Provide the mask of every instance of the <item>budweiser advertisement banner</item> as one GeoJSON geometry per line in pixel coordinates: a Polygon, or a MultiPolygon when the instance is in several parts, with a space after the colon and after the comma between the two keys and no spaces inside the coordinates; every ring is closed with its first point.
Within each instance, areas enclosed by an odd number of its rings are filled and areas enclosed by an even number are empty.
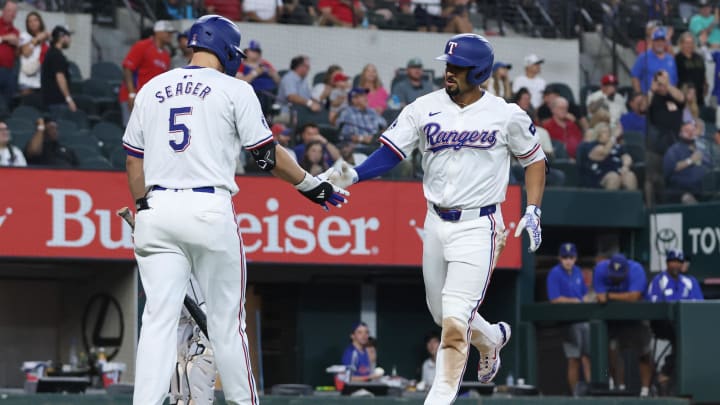
{"type": "MultiPolygon", "coordinates": [[[[349,204],[340,209],[331,209],[329,213],[307,201],[289,185],[275,178],[243,176],[236,178],[240,192],[233,198],[249,261],[273,263],[296,263],[421,266],[423,223],[427,209],[420,182],[395,182],[373,181],[352,186],[349,204]]],[[[131,229],[114,213],[119,207],[132,205],[124,173],[59,170],[39,170],[2,168],[3,185],[0,194],[0,257],[112,259],[133,259],[131,229]]],[[[521,212],[521,192],[518,186],[511,186],[502,208],[506,227],[512,230],[521,212]]],[[[498,264],[500,268],[517,269],[521,268],[521,240],[511,236],[498,264]]]]}

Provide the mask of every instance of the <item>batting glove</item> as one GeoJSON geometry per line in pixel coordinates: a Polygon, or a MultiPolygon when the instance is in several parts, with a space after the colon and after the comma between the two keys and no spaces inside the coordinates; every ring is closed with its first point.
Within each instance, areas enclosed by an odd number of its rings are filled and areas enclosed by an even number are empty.
{"type": "Polygon", "coordinates": [[[322,179],[326,179],[331,183],[341,188],[345,189],[358,182],[358,175],[356,170],[344,160],[340,159],[328,170],[318,176],[322,179]]]}
{"type": "Polygon", "coordinates": [[[326,203],[329,203],[339,208],[345,203],[347,203],[347,199],[343,196],[350,196],[349,192],[333,184],[322,178],[313,176],[306,172],[305,176],[301,182],[295,185],[295,188],[299,190],[301,194],[313,202],[322,206],[325,211],[330,211],[326,203]]]}
{"type": "Polygon", "coordinates": [[[541,218],[541,211],[536,205],[528,205],[526,209],[525,213],[517,225],[514,237],[519,237],[521,234],[523,229],[527,230],[530,243],[529,252],[535,252],[541,244],[542,240],[542,234],[540,216],[541,218]]]}

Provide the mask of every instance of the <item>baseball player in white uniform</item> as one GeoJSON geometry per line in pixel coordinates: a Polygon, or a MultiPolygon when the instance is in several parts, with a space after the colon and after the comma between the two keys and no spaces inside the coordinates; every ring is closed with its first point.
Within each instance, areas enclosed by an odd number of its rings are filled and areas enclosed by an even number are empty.
{"type": "Polygon", "coordinates": [[[353,169],[347,165],[336,166],[325,173],[331,181],[341,187],[376,176],[390,169],[417,148],[422,152],[424,196],[429,204],[424,226],[423,271],[427,304],[435,322],[442,327],[441,344],[437,355],[436,376],[424,404],[431,405],[451,404],[454,400],[466,366],[470,343],[479,350],[478,380],[487,384],[494,378],[500,366],[500,350],[509,340],[511,332],[508,323],[489,324],[477,311],[484,297],[493,270],[505,241],[505,229],[499,204],[505,200],[511,157],[516,157],[525,168],[528,205],[515,233],[516,238],[525,228],[530,236],[530,250],[535,251],[541,243],[540,204],[544,190],[546,167],[545,158],[533,125],[527,114],[515,104],[508,104],[502,99],[478,88],[491,74],[494,57],[492,48],[485,38],[475,34],[460,34],[447,41],[444,54],[436,59],[446,61],[445,88],[421,97],[404,108],[379,140],[383,145],[362,164],[353,169]]]}
{"type": "Polygon", "coordinates": [[[251,86],[234,78],[243,56],[240,46],[241,35],[236,25],[224,17],[211,15],[199,18],[190,29],[188,46],[194,49],[189,66],[172,70],[155,77],[140,90],[122,142],[128,154],[126,165],[130,191],[136,200],[135,253],[143,286],[147,297],[138,347],[133,405],[159,405],[163,403],[176,360],[178,321],[190,273],[194,273],[206,302],[208,335],[227,401],[239,405],[255,405],[259,401],[251,369],[244,310],[246,278],[246,264],[231,198],[239,190],[234,181],[235,160],[243,146],[250,151],[259,167],[292,184],[307,198],[327,209],[327,203],[338,206],[345,202],[347,192],[305,172],[283,148],[277,148],[251,86]]]}

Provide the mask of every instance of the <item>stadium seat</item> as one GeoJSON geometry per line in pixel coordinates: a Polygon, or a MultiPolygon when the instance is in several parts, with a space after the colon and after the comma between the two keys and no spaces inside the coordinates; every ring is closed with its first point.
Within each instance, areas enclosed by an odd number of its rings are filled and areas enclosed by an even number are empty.
{"type": "Polygon", "coordinates": [[[97,115],[98,111],[97,106],[91,96],[84,94],[77,94],[72,96],[78,108],[86,113],[88,117],[88,119],[92,120],[92,117],[97,115]]]}
{"type": "Polygon", "coordinates": [[[634,163],[645,163],[645,149],[644,145],[629,144],[624,145],[626,152],[631,156],[634,163]]]}
{"type": "Polygon", "coordinates": [[[300,106],[295,109],[296,113],[296,126],[301,126],[306,123],[310,122],[314,122],[316,124],[328,124],[329,120],[328,111],[322,110],[318,112],[314,112],[307,108],[300,106]]]}
{"type": "Polygon", "coordinates": [[[11,131],[11,138],[10,143],[16,146],[22,150],[24,150],[28,142],[30,141],[34,134],[34,131],[11,131]]]}
{"type": "Polygon", "coordinates": [[[581,142],[578,146],[576,150],[576,161],[578,177],[578,187],[592,187],[591,181],[592,177],[592,174],[590,170],[590,162],[588,158],[588,155],[592,147],[592,143],[586,142],[581,142]]]}
{"type": "Polygon", "coordinates": [[[587,85],[582,87],[580,91],[580,105],[585,107],[586,103],[587,97],[592,93],[600,89],[600,86],[596,85],[587,85]]]}
{"type": "Polygon", "coordinates": [[[37,91],[26,95],[20,96],[20,105],[29,106],[34,107],[39,110],[44,110],[43,100],[42,102],[42,96],[39,91],[37,91]]]}
{"type": "Polygon", "coordinates": [[[105,144],[116,145],[121,145],[123,135],[124,131],[120,127],[113,123],[105,121],[102,121],[97,124],[91,129],[91,134],[105,144]]]}
{"type": "Polygon", "coordinates": [[[319,131],[329,142],[333,144],[337,144],[339,140],[339,132],[340,132],[338,128],[330,124],[319,124],[318,127],[319,131]]]}
{"type": "Polygon", "coordinates": [[[113,169],[112,164],[105,158],[101,156],[96,156],[94,157],[85,159],[80,161],[80,167],[86,169],[105,170],[109,170],[113,169]]]}
{"type": "Polygon", "coordinates": [[[28,105],[20,105],[13,110],[11,117],[15,118],[28,120],[34,123],[39,118],[43,116],[40,110],[32,106],[28,105]]]}
{"type": "Polygon", "coordinates": [[[111,81],[117,82],[122,81],[123,75],[122,70],[120,66],[112,62],[95,62],[91,67],[91,78],[100,80],[111,81]]]}
{"type": "Polygon", "coordinates": [[[571,161],[567,159],[559,159],[554,161],[550,165],[551,169],[555,169],[560,171],[565,174],[564,186],[569,187],[579,187],[579,178],[578,167],[576,163],[571,161]]]}
{"type": "Polygon", "coordinates": [[[631,144],[638,145],[645,145],[645,134],[640,132],[630,131],[625,131],[622,136],[623,138],[623,142],[626,146],[631,144]]]}
{"type": "Polygon", "coordinates": [[[100,117],[101,121],[105,121],[108,122],[113,123],[121,127],[124,127],[122,119],[122,115],[120,111],[115,109],[111,109],[103,112],[100,117]]]}
{"type": "Polygon", "coordinates": [[[702,118],[707,124],[707,122],[714,123],[716,119],[716,109],[712,107],[708,106],[705,106],[700,109],[700,118],[702,118]]]}
{"type": "Polygon", "coordinates": [[[319,83],[320,83],[324,82],[326,74],[326,71],[322,71],[322,72],[317,73],[314,75],[312,84],[313,86],[319,83]]]}
{"type": "Polygon", "coordinates": [[[63,136],[67,135],[71,135],[78,132],[80,128],[76,122],[67,119],[61,118],[57,118],[56,121],[58,128],[59,133],[63,136]]]}
{"type": "Polygon", "coordinates": [[[77,64],[72,61],[68,61],[69,77],[70,75],[69,81],[71,94],[74,96],[82,91],[82,85],[83,79],[82,74],[77,64]]]}
{"type": "Polygon", "coordinates": [[[29,132],[34,133],[36,128],[36,122],[32,120],[25,118],[18,118],[12,117],[5,120],[6,124],[12,133],[17,132],[29,132]]]}
{"type": "Polygon", "coordinates": [[[400,112],[400,110],[396,110],[387,108],[389,109],[384,110],[382,115],[385,119],[388,125],[391,125],[394,120],[396,119],[400,112]]]}
{"type": "Polygon", "coordinates": [[[124,170],[127,156],[127,154],[124,149],[116,149],[111,153],[110,157],[110,161],[113,167],[117,169],[121,169],[124,170]]]}
{"type": "Polygon", "coordinates": [[[58,114],[57,118],[60,119],[70,121],[75,123],[78,129],[89,129],[89,122],[88,115],[84,111],[79,109],[73,112],[69,110],[63,110],[58,114]]]}
{"type": "MultiPolygon", "coordinates": [[[[73,151],[81,164],[85,161],[98,157],[105,158],[101,156],[100,150],[97,145],[87,144],[76,144],[74,147],[66,146],[73,151]]],[[[63,143],[61,140],[61,144],[63,143]]]]}
{"type": "Polygon", "coordinates": [[[632,86],[622,86],[617,89],[618,93],[623,95],[627,101],[630,97],[634,92],[632,86]]]}
{"type": "Polygon", "coordinates": [[[61,144],[71,149],[76,150],[77,147],[82,147],[86,146],[91,147],[97,150],[99,146],[99,141],[94,137],[86,135],[78,135],[76,136],[63,136],[61,139],[61,144]]]}
{"type": "Polygon", "coordinates": [[[553,149],[554,157],[557,160],[565,160],[569,159],[569,156],[567,151],[566,146],[563,142],[556,140],[552,140],[553,149]]]}

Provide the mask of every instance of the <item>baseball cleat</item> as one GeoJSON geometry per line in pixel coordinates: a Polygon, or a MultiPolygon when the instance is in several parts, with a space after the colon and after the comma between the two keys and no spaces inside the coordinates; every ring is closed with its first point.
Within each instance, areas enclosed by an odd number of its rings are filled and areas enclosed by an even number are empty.
{"type": "Polygon", "coordinates": [[[493,349],[484,353],[480,351],[480,359],[478,365],[478,381],[482,383],[489,383],[493,380],[500,368],[501,362],[499,352],[506,345],[510,338],[511,334],[511,330],[510,325],[505,322],[499,322],[497,325],[502,335],[502,342],[493,349]]]}

